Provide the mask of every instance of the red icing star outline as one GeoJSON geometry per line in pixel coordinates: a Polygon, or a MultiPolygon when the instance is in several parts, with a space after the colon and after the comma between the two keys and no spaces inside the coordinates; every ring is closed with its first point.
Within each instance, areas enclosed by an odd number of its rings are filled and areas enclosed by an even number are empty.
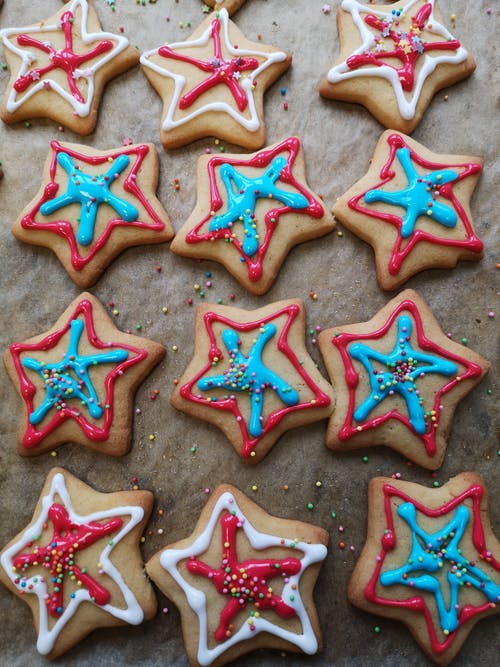
{"type": "MultiPolygon", "coordinates": [[[[255,321],[241,323],[214,312],[205,313],[203,319],[210,343],[207,363],[203,367],[192,379],[180,388],[180,395],[185,399],[214,409],[232,413],[240,428],[242,439],[241,457],[247,458],[251,456],[252,452],[261,440],[289,414],[302,409],[327,407],[330,403],[330,398],[319,389],[303,368],[299,360],[287,342],[288,333],[300,310],[298,304],[291,304],[265,317],[255,321]],[[202,396],[196,386],[197,382],[212,369],[214,358],[219,358],[219,363],[224,360],[224,355],[217,343],[217,339],[212,327],[216,323],[220,323],[242,333],[246,333],[259,329],[264,325],[278,318],[283,315],[287,315],[287,319],[278,336],[277,349],[287,357],[298,374],[313,394],[313,399],[271,412],[267,417],[260,436],[252,438],[249,433],[245,420],[238,406],[238,394],[234,394],[234,398],[221,398],[214,402],[202,396]]],[[[248,400],[245,396],[242,400],[248,400]]]]}
{"type": "Polygon", "coordinates": [[[262,275],[265,256],[271,242],[272,237],[280,222],[280,218],[290,212],[307,215],[316,218],[321,218],[324,213],[322,206],[316,201],[304,186],[300,184],[293,174],[293,166],[300,148],[300,140],[295,137],[290,137],[272,148],[260,151],[250,159],[215,156],[209,160],[207,167],[210,187],[210,211],[186,236],[186,243],[197,243],[205,241],[213,242],[217,240],[227,241],[230,237],[232,246],[238,253],[241,261],[246,264],[249,278],[253,282],[259,280],[262,275]],[[308,207],[297,210],[285,205],[271,209],[264,215],[265,229],[264,237],[259,243],[259,248],[256,254],[252,257],[247,256],[243,250],[242,243],[228,229],[222,229],[215,231],[199,232],[205,225],[209,224],[212,218],[225,204],[224,198],[219,191],[216,176],[216,170],[225,163],[235,167],[250,167],[259,168],[265,171],[275,158],[285,151],[288,151],[287,163],[283,168],[276,183],[283,182],[291,185],[307,199],[309,203],[308,207]]]}
{"type": "Polygon", "coordinates": [[[231,623],[241,610],[245,609],[248,602],[252,602],[257,610],[273,609],[283,620],[296,616],[296,610],[284,602],[282,597],[272,592],[272,588],[268,586],[268,579],[275,578],[283,575],[290,576],[300,572],[302,564],[300,559],[292,557],[284,559],[248,559],[239,563],[237,555],[237,532],[241,525],[241,520],[235,515],[228,512],[220,517],[222,549],[221,565],[217,570],[193,557],[186,562],[186,569],[193,574],[206,577],[214,586],[219,594],[227,596],[228,600],[220,614],[220,623],[214,634],[216,640],[223,643],[231,634],[231,623]]]}
{"type": "Polygon", "coordinates": [[[66,11],[61,16],[59,23],[64,35],[65,46],[60,49],[54,49],[51,45],[22,32],[17,37],[18,46],[36,48],[49,56],[49,64],[44,67],[34,68],[17,78],[13,85],[14,90],[19,93],[25,92],[31,84],[39,80],[54,69],[62,69],[66,74],[67,82],[70,93],[79,103],[86,103],[75,82],[78,78],[77,72],[84,63],[114,48],[111,40],[104,40],[100,42],[92,49],[79,55],[73,51],[73,24],[75,20],[74,14],[70,11],[66,11]]]}
{"type": "Polygon", "coordinates": [[[53,432],[68,419],[72,419],[78,423],[86,437],[95,441],[105,441],[109,436],[113,421],[114,411],[114,386],[117,379],[129,368],[145,359],[148,354],[146,350],[137,348],[127,344],[101,341],[97,335],[94,324],[92,311],[93,307],[91,302],[85,299],[80,301],[62,328],[48,334],[39,343],[14,343],[9,348],[20,383],[20,392],[26,406],[26,428],[21,442],[25,448],[30,449],[40,444],[46,436],[53,432]],[[102,427],[90,422],[83,416],[83,412],[68,405],[56,412],[46,425],[39,429],[29,422],[29,417],[34,409],[34,400],[39,388],[31,381],[22,364],[21,355],[26,352],[40,351],[45,352],[56,347],[60,340],[70,329],[71,321],[83,315],[85,325],[85,330],[88,342],[97,350],[121,349],[132,353],[125,360],[115,365],[113,369],[107,373],[104,380],[105,398],[101,401],[104,408],[103,415],[99,421],[103,422],[102,427]]]}
{"type": "Polygon", "coordinates": [[[49,614],[55,618],[60,618],[64,608],[64,584],[70,579],[75,578],[78,586],[84,586],[95,603],[102,606],[110,601],[110,592],[75,562],[82,551],[122,527],[123,523],[122,518],[113,518],[104,523],[94,521],[80,524],[72,521],[67,510],[60,503],[53,503],[48,510],[47,518],[52,522],[53,534],[46,546],[39,546],[37,542],[28,542],[25,547],[33,551],[19,553],[12,559],[13,567],[19,571],[19,576],[14,579],[14,584],[19,584],[31,565],[40,565],[48,570],[45,579],[48,597],[46,601],[49,614]]]}
{"type": "MultiPolygon", "coordinates": [[[[449,247],[462,248],[479,253],[483,251],[483,243],[475,234],[468,216],[463,206],[453,192],[453,186],[471,175],[480,173],[482,169],[481,165],[476,163],[437,163],[426,160],[408,145],[400,134],[395,133],[386,138],[389,146],[389,156],[387,161],[380,170],[380,182],[350,199],[347,205],[354,211],[393,225],[397,230],[397,238],[392,250],[388,266],[389,274],[397,275],[403,264],[418,243],[424,241],[449,247]],[[446,168],[461,170],[457,178],[453,182],[440,186],[439,194],[451,204],[463,226],[467,238],[463,240],[444,237],[416,228],[408,239],[403,239],[401,235],[402,217],[395,214],[375,210],[359,203],[369,191],[381,188],[392,180],[396,175],[396,170],[392,168],[393,163],[396,158],[396,151],[401,148],[407,148],[410,152],[411,160],[423,169],[431,171],[446,168]]],[[[445,228],[436,225],[441,231],[445,228]]]]}
{"type": "Polygon", "coordinates": [[[217,85],[224,84],[228,87],[240,112],[244,111],[249,103],[246,93],[241,87],[238,82],[239,77],[235,77],[236,73],[257,69],[260,65],[258,59],[245,56],[233,57],[226,61],[223,56],[220,35],[221,23],[218,17],[211,22],[211,37],[213,44],[213,57],[209,60],[202,60],[177,52],[168,45],[163,46],[158,49],[158,54],[163,58],[175,60],[189,64],[208,74],[207,78],[203,80],[182,96],[179,101],[179,108],[183,110],[189,107],[202,95],[217,85]]]}
{"type": "MultiPolygon", "coordinates": [[[[439,642],[431,613],[422,595],[416,595],[403,600],[398,600],[380,597],[376,593],[376,587],[387,553],[396,547],[397,538],[394,529],[393,505],[390,499],[394,496],[413,504],[417,510],[429,517],[434,518],[442,516],[450,512],[467,499],[471,499],[473,504],[472,543],[480,559],[487,561],[494,569],[500,572],[500,562],[487,550],[481,514],[481,503],[484,493],[484,488],[479,484],[472,485],[461,494],[435,509],[427,507],[402,491],[389,484],[385,484],[383,488],[384,500],[384,509],[387,523],[387,527],[381,537],[382,550],[377,558],[377,563],[364,592],[366,599],[370,602],[384,606],[416,611],[424,615],[428,633],[432,648],[435,653],[440,654],[449,648],[456,636],[458,630],[450,633],[443,642],[439,642]]],[[[490,608],[491,603],[487,602],[479,606],[466,605],[461,608],[459,620],[460,626],[490,608]]]]}
{"type": "Polygon", "coordinates": [[[165,229],[165,224],[157,214],[149,202],[147,197],[137,184],[137,175],[145,158],[149,152],[149,147],[145,144],[134,147],[126,147],[113,152],[100,155],[87,155],[60,144],[57,140],[50,143],[53,153],[50,168],[50,181],[46,184],[42,196],[38,199],[33,207],[21,220],[21,226],[27,230],[46,231],[54,233],[65,240],[69,245],[72,266],[77,270],[81,270],[94,259],[96,255],[106,244],[115,228],[124,227],[144,229],[161,232],[165,229]],[[55,197],[59,187],[57,180],[57,172],[65,174],[64,170],[58,165],[57,157],[60,152],[65,152],[73,158],[92,167],[102,165],[110,167],[109,158],[115,159],[122,154],[135,159],[131,166],[127,166],[127,175],[123,183],[123,190],[136,198],[152,219],[152,224],[138,220],[127,223],[118,217],[110,218],[100,236],[93,241],[86,255],[81,255],[72,222],[63,218],[49,222],[41,222],[46,217],[39,212],[42,205],[55,197]]]}
{"type": "Polygon", "coordinates": [[[338,349],[343,361],[345,370],[345,382],[348,388],[349,399],[346,418],[339,432],[339,439],[345,441],[359,433],[359,428],[363,432],[377,428],[391,419],[396,419],[408,428],[414,436],[421,440],[428,456],[434,456],[436,452],[436,436],[439,424],[440,404],[443,396],[452,390],[459,382],[480,376],[482,371],[480,366],[443,348],[425,336],[422,319],[417,306],[413,301],[407,299],[398,304],[385,323],[380,329],[363,334],[357,333],[338,332],[331,341],[338,349]],[[421,349],[438,355],[463,367],[465,371],[452,379],[446,381],[436,393],[432,408],[435,412],[436,420],[426,432],[422,435],[417,434],[411,424],[408,416],[402,414],[396,409],[389,410],[383,414],[353,426],[354,419],[353,415],[356,407],[356,391],[359,381],[359,375],[347,348],[353,341],[377,341],[385,336],[403,311],[409,311],[415,324],[415,333],[416,341],[421,349]]]}

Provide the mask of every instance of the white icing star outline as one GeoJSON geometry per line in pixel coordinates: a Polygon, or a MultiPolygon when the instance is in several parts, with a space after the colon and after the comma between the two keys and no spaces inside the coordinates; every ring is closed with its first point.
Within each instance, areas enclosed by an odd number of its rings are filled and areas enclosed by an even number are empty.
{"type": "MultiPolygon", "coordinates": [[[[89,115],[94,96],[94,78],[95,72],[128,47],[129,41],[126,37],[107,32],[88,33],[87,29],[88,13],[88,5],[87,0],[74,0],[65,5],[61,14],[68,11],[74,14],[78,7],[81,11],[81,38],[85,44],[97,41],[108,40],[113,41],[113,48],[107,52],[91,66],[78,71],[79,77],[87,81],[88,89],[86,102],[82,103],[77,100],[59,83],[50,77],[42,76],[34,85],[30,85],[25,94],[18,97],[17,92],[13,87],[8,96],[6,105],[9,112],[13,113],[40,90],[44,90],[47,83],[50,84],[50,89],[56,92],[73,108],[75,115],[82,117],[89,115]]],[[[31,64],[37,59],[33,52],[12,42],[10,38],[21,34],[35,34],[40,37],[46,32],[62,32],[60,26],[57,24],[30,26],[0,30],[0,39],[4,46],[21,58],[21,64],[15,80],[27,73],[31,64]]]]}
{"type": "Polygon", "coordinates": [[[253,526],[241,511],[233,494],[226,492],[219,497],[204,531],[198,536],[192,544],[183,549],[165,549],[160,555],[160,563],[182,589],[192,610],[197,614],[199,622],[199,639],[197,659],[202,666],[209,665],[228,649],[240,642],[250,639],[260,632],[266,632],[281,638],[297,646],[305,653],[311,655],[317,651],[318,645],[307,611],[302,601],[299,586],[300,579],[305,570],[314,563],[323,561],[327,554],[327,548],[322,544],[311,544],[262,533],[253,526]],[[208,643],[207,601],[205,593],[191,585],[182,576],[177,566],[180,561],[202,555],[209,546],[220,516],[224,510],[233,513],[239,518],[242,529],[252,548],[258,551],[271,547],[289,548],[304,554],[301,560],[301,569],[297,574],[288,576],[281,594],[282,598],[287,598],[287,605],[293,607],[302,625],[302,634],[287,630],[269,621],[262,615],[252,617],[253,631],[245,621],[228,639],[210,650],[208,643]]]}
{"type": "MultiPolygon", "coordinates": [[[[255,79],[266,69],[273,64],[284,61],[287,57],[286,53],[278,51],[268,53],[256,50],[239,48],[235,49],[229,38],[229,28],[230,22],[228,13],[226,9],[220,9],[217,16],[221,22],[222,28],[221,32],[224,38],[224,49],[232,56],[253,56],[265,59],[257,68],[242,78],[240,85],[245,92],[248,100],[248,106],[249,118],[239,112],[231,105],[225,102],[211,102],[178,119],[173,118],[178,107],[182,92],[187,80],[185,76],[173,72],[150,60],[152,56],[158,56],[159,47],[141,54],[140,63],[144,66],[163,76],[173,79],[174,83],[174,92],[162,126],[163,131],[168,131],[180,126],[205,113],[212,111],[228,113],[233,119],[249,131],[256,131],[260,125],[253,94],[253,87],[255,79]]],[[[205,46],[210,42],[212,34],[212,18],[205,31],[198,39],[168,44],[170,49],[187,48],[205,46]]]]}
{"type": "Polygon", "coordinates": [[[13,571],[13,560],[29,543],[34,541],[43,531],[43,526],[47,521],[49,509],[54,502],[57,495],[74,523],[83,523],[116,517],[130,516],[130,519],[111,540],[104,539],[106,544],[98,559],[99,567],[119,588],[126,606],[122,608],[109,604],[95,606],[130,624],[137,625],[142,622],[144,615],[142,608],[120,573],[112,563],[109,557],[112,550],[144,517],[144,509],[139,506],[116,507],[82,516],[76,513],[72,506],[70,495],[67,489],[64,476],[58,472],[52,479],[50,492],[42,498],[42,507],[35,524],[25,530],[21,537],[1,555],[0,562],[11,582],[21,593],[37,595],[39,603],[39,624],[37,649],[43,656],[51,652],[59,635],[64,627],[73,616],[82,602],[94,603],[85,587],[74,589],[74,597],[70,598],[62,613],[50,630],[48,623],[48,612],[45,598],[47,587],[45,582],[39,574],[27,579],[23,575],[22,582],[26,586],[14,582],[20,576],[13,571]]]}
{"type": "MultiPolygon", "coordinates": [[[[441,52],[436,56],[432,56],[427,53],[421,56],[421,66],[415,74],[415,81],[412,94],[408,97],[403,89],[396,71],[387,65],[369,66],[353,70],[349,68],[346,62],[347,58],[341,63],[330,69],[327,75],[328,82],[334,84],[348,79],[366,76],[377,76],[385,79],[392,85],[401,117],[408,121],[414,118],[422,89],[426,80],[434,71],[439,64],[445,63],[458,64],[466,60],[468,53],[461,45],[454,54],[448,54],[441,52]]],[[[376,46],[375,37],[363,20],[361,14],[373,14],[377,16],[391,18],[392,14],[389,6],[389,11],[383,11],[382,7],[362,4],[356,0],[343,0],[341,7],[344,11],[350,12],[353,21],[360,33],[362,40],[362,44],[347,56],[360,55],[376,46]]],[[[434,10],[435,0],[425,0],[433,7],[425,28],[429,32],[447,40],[453,39],[453,35],[440,23],[434,18],[434,10]]],[[[411,8],[422,0],[411,0],[401,10],[402,14],[409,15],[411,8]]]]}

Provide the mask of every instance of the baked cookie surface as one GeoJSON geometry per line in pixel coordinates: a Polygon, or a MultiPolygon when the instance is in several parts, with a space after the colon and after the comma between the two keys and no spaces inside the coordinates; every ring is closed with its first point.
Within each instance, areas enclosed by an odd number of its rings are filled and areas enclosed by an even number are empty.
{"type": "Polygon", "coordinates": [[[116,456],[124,454],[129,450],[132,419],[132,399],[138,385],[166,353],[159,343],[118,331],[101,304],[92,294],[84,293],[72,302],[50,330],[26,341],[11,344],[3,357],[7,371],[23,400],[24,409],[19,431],[18,452],[24,456],[39,455],[70,440],[101,452],[116,456]]]}
{"type": "Polygon", "coordinates": [[[187,144],[197,139],[213,135],[249,149],[259,148],[265,144],[265,131],[263,121],[263,96],[265,91],[291,64],[291,56],[285,52],[267,45],[250,42],[230,19],[226,8],[205,19],[195,31],[189,40],[167,44],[142,54],[140,60],[146,75],[163,100],[164,107],[161,123],[160,139],[165,148],[173,148],[187,144]]]}
{"type": "Polygon", "coordinates": [[[219,667],[250,651],[260,648],[280,649],[315,654],[321,646],[321,634],[312,596],[321,563],[327,555],[328,532],[310,524],[272,517],[233,486],[223,485],[217,488],[204,508],[191,536],[164,548],[147,563],[147,572],[164,593],[173,600],[180,610],[186,651],[192,667],[212,666],[219,667]]]}
{"type": "Polygon", "coordinates": [[[483,255],[483,243],[475,233],[470,208],[470,199],[482,169],[482,158],[460,155],[443,155],[434,153],[408,136],[388,130],[379,139],[367,174],[351,187],[335,204],[333,210],[336,217],[342,224],[371,245],[374,249],[378,281],[383,289],[390,290],[397,288],[413,275],[428,268],[452,268],[461,260],[480,260],[483,255]]]}
{"type": "Polygon", "coordinates": [[[319,197],[312,192],[305,181],[305,165],[300,139],[291,136],[281,142],[249,156],[241,155],[205,156],[199,157],[197,173],[198,202],[190,217],[176,235],[170,249],[175,253],[189,257],[211,259],[220,262],[253,294],[262,294],[269,290],[289,250],[296,244],[327,234],[334,226],[332,215],[319,197]]]}
{"type": "Polygon", "coordinates": [[[174,407],[186,413],[212,423],[222,430],[246,463],[258,463],[286,430],[326,418],[330,415],[334,401],[332,389],[320,374],[305,347],[304,339],[305,319],[304,307],[300,300],[289,300],[270,304],[253,312],[224,306],[199,305],[196,312],[194,356],[175,389],[171,401],[174,407]]]}
{"type": "Polygon", "coordinates": [[[355,0],[343,0],[337,14],[337,19],[341,50],[338,63],[331,68],[320,85],[320,92],[324,97],[360,103],[366,107],[378,121],[387,127],[409,133],[418,125],[435,92],[469,76],[475,69],[474,59],[443,25],[436,0],[402,0],[386,6],[364,4],[355,0]]]}
{"type": "Polygon", "coordinates": [[[152,587],[144,573],[138,542],[152,509],[153,495],[148,491],[99,493],[63,469],[55,467],[48,475],[31,523],[0,552],[0,580],[30,607],[37,633],[37,649],[43,656],[53,659],[64,653],[95,629],[130,624],[137,625],[153,616],[156,610],[156,600],[152,587]]]}
{"type": "Polygon", "coordinates": [[[428,488],[414,483],[385,478],[374,478],[370,484],[367,540],[349,583],[348,597],[354,605],[372,613],[396,619],[405,623],[425,653],[435,664],[443,666],[450,664],[474,627],[481,619],[500,612],[500,545],[492,531],[489,521],[486,487],[479,474],[466,472],[455,477],[440,488],[428,488]]]}
{"type": "Polygon", "coordinates": [[[386,445],[401,453],[410,460],[432,470],[439,468],[445,456],[448,435],[457,403],[478,384],[489,369],[489,362],[464,346],[449,340],[423,299],[414,291],[406,290],[393,299],[368,322],[336,327],[322,331],[319,336],[319,345],[337,396],[336,406],[328,427],[326,445],[335,451],[345,451],[375,445],[386,445]]]}
{"type": "Polygon", "coordinates": [[[71,278],[80,288],[87,288],[94,284],[112,260],[127,247],[169,241],[174,234],[168,217],[156,194],[159,166],[156,150],[153,144],[137,144],[103,151],[82,145],[52,141],[46,162],[40,190],[19,216],[12,228],[13,234],[21,241],[50,248],[55,252],[71,278]]]}
{"type": "Polygon", "coordinates": [[[0,116],[5,123],[13,123],[35,117],[47,117],[82,135],[90,134],[96,126],[99,102],[105,85],[108,80],[134,66],[139,60],[138,53],[124,36],[102,31],[98,16],[91,2],[84,0],[71,0],[58,12],[36,25],[2,29],[0,33],[6,59],[11,71],[11,76],[0,111],[0,116]]]}

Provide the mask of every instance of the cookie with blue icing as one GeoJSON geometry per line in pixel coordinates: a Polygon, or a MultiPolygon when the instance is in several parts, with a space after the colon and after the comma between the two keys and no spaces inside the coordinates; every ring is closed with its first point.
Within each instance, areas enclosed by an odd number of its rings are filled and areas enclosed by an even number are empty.
{"type": "MultiPolygon", "coordinates": [[[[435,664],[444,667],[452,662],[459,652],[477,623],[500,612],[500,545],[492,530],[489,517],[486,484],[476,472],[463,472],[439,488],[432,488],[392,478],[374,478],[370,483],[368,493],[368,518],[367,539],[348,585],[348,596],[352,604],[367,612],[403,622],[426,654],[435,664]]],[[[463,656],[465,665],[481,659],[469,650],[468,657],[463,656]]]]}

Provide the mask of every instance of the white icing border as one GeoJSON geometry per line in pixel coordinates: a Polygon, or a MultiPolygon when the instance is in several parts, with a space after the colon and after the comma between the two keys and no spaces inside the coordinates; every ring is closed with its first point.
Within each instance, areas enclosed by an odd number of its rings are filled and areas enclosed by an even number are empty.
{"type": "MultiPolygon", "coordinates": [[[[392,85],[398,106],[400,114],[405,120],[410,120],[415,117],[416,107],[425,81],[433,72],[439,64],[447,63],[456,64],[463,62],[468,56],[467,52],[461,45],[453,56],[445,53],[433,57],[425,53],[422,57],[422,65],[416,77],[412,95],[408,98],[403,89],[396,71],[387,65],[368,67],[352,70],[346,65],[346,60],[330,69],[327,75],[327,81],[333,84],[353,78],[362,77],[380,77],[385,79],[392,85]]],[[[392,5],[388,7],[388,11],[383,11],[383,6],[365,5],[355,0],[343,0],[341,8],[351,13],[353,22],[359,30],[362,38],[362,45],[348,56],[363,54],[375,45],[374,35],[366,25],[361,16],[362,13],[391,17],[391,9],[392,5]]],[[[447,40],[454,38],[448,30],[434,18],[434,0],[425,0],[432,5],[432,11],[426,26],[428,31],[447,40]],[[427,26],[432,23],[432,30],[427,26]]],[[[406,14],[410,11],[411,7],[422,0],[411,0],[401,10],[406,14]]]]}
{"type": "MultiPolygon", "coordinates": [[[[34,85],[30,85],[26,93],[17,99],[18,93],[12,86],[7,99],[6,108],[12,114],[26,101],[39,91],[44,89],[44,82],[50,83],[51,89],[58,93],[64,100],[70,104],[77,116],[84,117],[89,115],[94,95],[94,78],[95,72],[130,45],[126,37],[107,32],[87,33],[88,5],[87,0],[73,0],[62,8],[60,15],[69,10],[74,14],[77,7],[81,8],[82,13],[81,38],[86,43],[107,39],[117,43],[105,55],[90,67],[78,71],[79,77],[87,80],[88,86],[87,102],[82,103],[77,100],[64,88],[56,81],[43,75],[34,85]]],[[[16,78],[23,76],[28,72],[32,63],[37,59],[35,54],[26,47],[19,47],[8,38],[14,35],[23,34],[52,32],[61,30],[57,24],[44,24],[40,26],[29,26],[18,28],[11,28],[0,30],[0,39],[5,47],[20,57],[22,62],[16,78]]]]}
{"type": "MultiPolygon", "coordinates": [[[[148,67],[156,73],[174,79],[174,93],[161,128],[166,131],[174,129],[207,112],[214,111],[227,113],[248,131],[256,131],[260,125],[253,95],[252,86],[257,76],[272,64],[286,60],[287,54],[281,51],[270,53],[239,48],[235,49],[232,45],[229,38],[229,17],[226,9],[221,9],[218,14],[223,27],[224,47],[232,56],[257,56],[265,59],[261,65],[243,78],[240,83],[248,98],[249,119],[226,102],[211,102],[175,121],[174,117],[186,80],[183,75],[174,73],[150,60],[151,56],[157,55],[160,47],[146,52],[141,55],[140,62],[144,67],[148,67]]],[[[204,46],[208,44],[211,38],[213,18],[199,39],[168,44],[171,49],[204,46]]]]}
{"type": "Polygon", "coordinates": [[[121,574],[109,560],[109,555],[113,548],[143,519],[144,511],[141,506],[122,506],[82,516],[74,511],[64,477],[61,473],[57,473],[52,480],[50,491],[42,500],[42,508],[36,523],[25,531],[17,542],[6,550],[0,558],[1,565],[15,587],[24,594],[36,594],[39,601],[39,632],[37,642],[37,649],[43,656],[51,652],[61,631],[75,613],[82,602],[88,602],[109,613],[115,617],[133,625],[139,625],[144,617],[143,611],[134,595],[125,582],[121,574]],[[105,605],[97,605],[91,600],[88,590],[82,587],[74,590],[75,597],[71,598],[64,610],[50,630],[48,626],[48,612],[45,597],[48,588],[39,574],[26,580],[19,571],[13,572],[13,558],[17,555],[33,540],[42,533],[43,525],[47,520],[49,510],[57,493],[67,511],[71,520],[76,523],[84,523],[126,515],[130,515],[130,519],[112,539],[112,545],[105,539],[106,545],[99,557],[100,570],[104,571],[118,586],[126,604],[125,608],[116,607],[109,603],[105,605]],[[24,588],[14,582],[19,576],[25,584],[24,588]],[[28,586],[32,587],[29,591],[28,586]]]}
{"type": "Polygon", "coordinates": [[[240,510],[234,496],[226,491],[217,501],[211,516],[204,530],[189,547],[182,549],[165,549],[160,556],[160,562],[183,590],[191,608],[199,617],[199,641],[197,659],[201,665],[208,666],[223,653],[237,643],[251,638],[261,632],[268,632],[297,646],[305,653],[311,655],[317,652],[318,644],[309,617],[300,596],[299,583],[303,572],[312,564],[324,560],[327,554],[327,548],[322,544],[310,544],[261,533],[253,526],[240,510]],[[293,549],[304,553],[301,563],[301,569],[297,574],[288,576],[281,595],[288,605],[294,608],[302,626],[302,635],[280,627],[260,616],[252,618],[254,630],[245,622],[230,638],[209,650],[207,639],[208,630],[206,597],[204,593],[187,582],[176,567],[181,560],[202,555],[210,545],[215,527],[223,510],[235,512],[242,524],[242,528],[251,546],[257,550],[273,547],[290,548],[290,542],[295,545],[293,549]],[[294,596],[294,600],[290,601],[290,596],[294,596]]]}

